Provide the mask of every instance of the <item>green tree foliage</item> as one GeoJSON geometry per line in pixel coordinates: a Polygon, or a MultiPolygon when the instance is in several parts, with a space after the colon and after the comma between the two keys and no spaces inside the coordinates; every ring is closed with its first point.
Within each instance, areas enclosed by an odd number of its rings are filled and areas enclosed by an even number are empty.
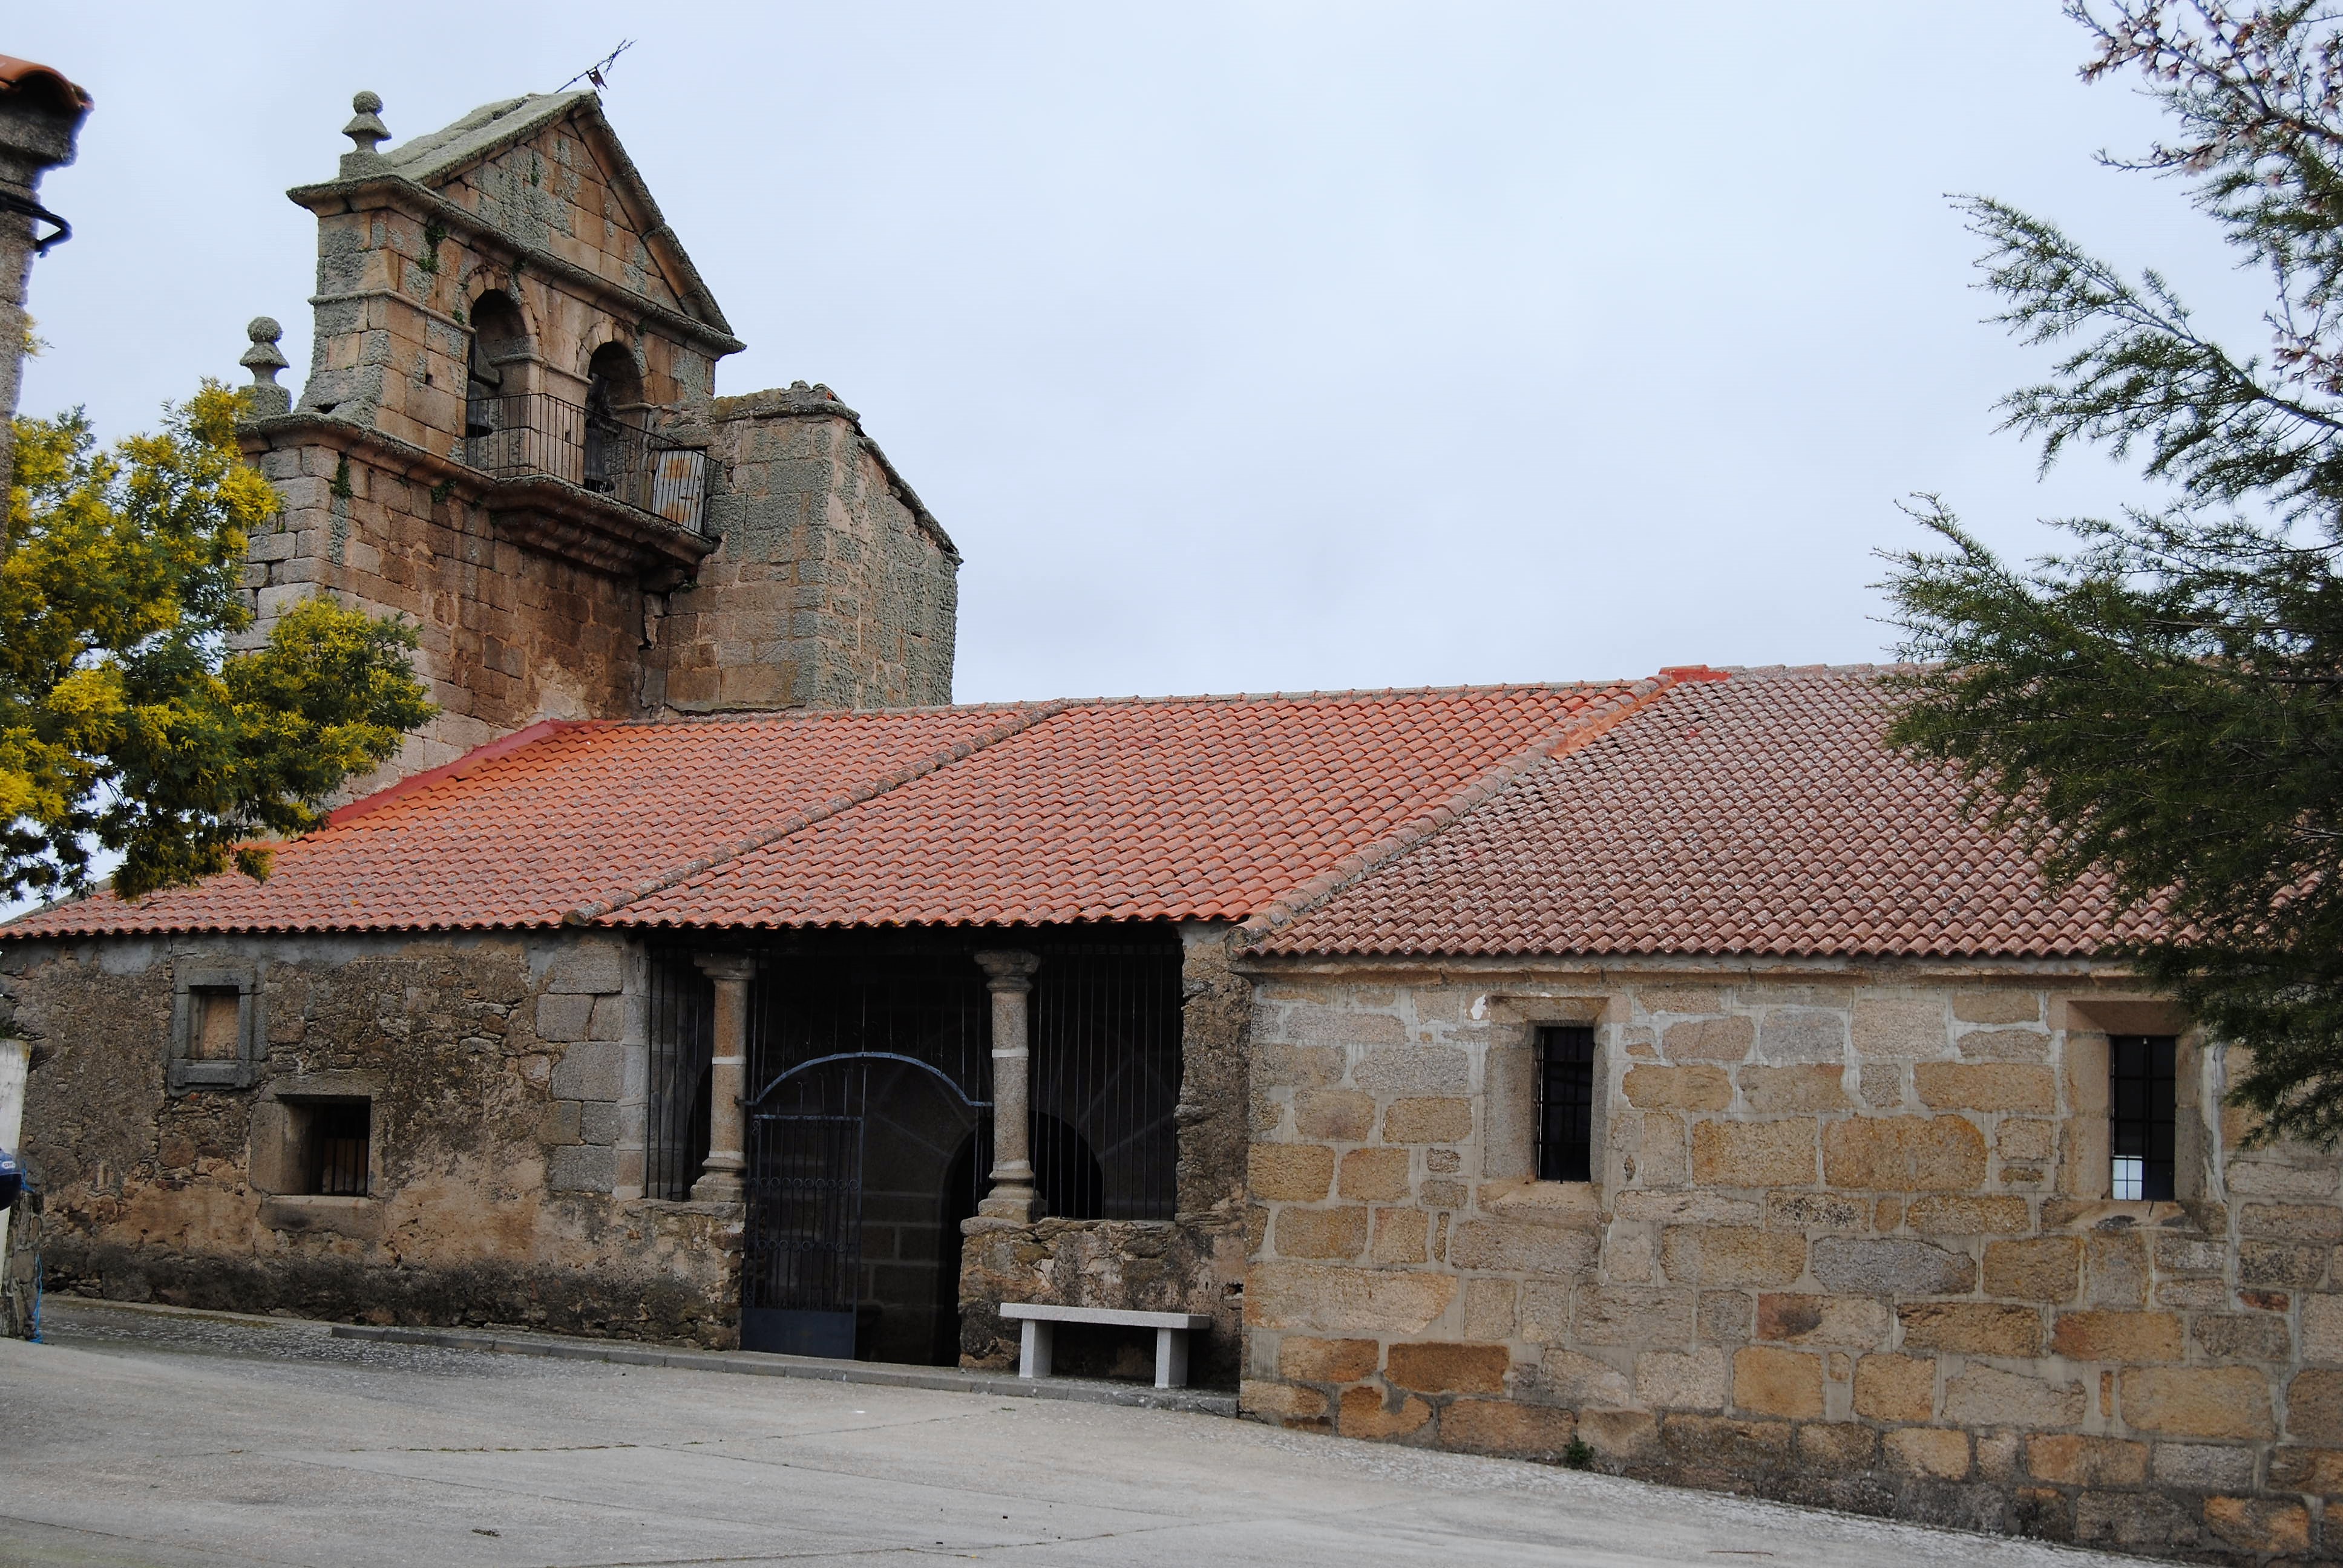
{"type": "Polygon", "coordinates": [[[0,541],[0,894],[85,891],[98,851],[121,855],[111,885],[126,899],[235,867],[265,877],[269,851],[256,839],[304,832],[321,820],[320,802],[347,779],[381,762],[433,711],[410,666],[416,631],[316,598],[280,615],[263,647],[231,653],[228,639],[253,621],[239,592],[249,532],[278,509],[274,488],[239,457],[234,432],[239,395],[208,381],[188,403],[171,410],[164,428],[101,451],[79,412],[51,420],[18,418],[5,540],[0,541]]]}
{"type": "Polygon", "coordinates": [[[2178,126],[2176,139],[2110,166],[2174,177],[2272,289],[2268,355],[2239,355],[2209,338],[2156,272],[2128,278],[2040,219],[1986,198],[1962,203],[2012,334],[2058,353],[2048,377],[2006,398],[2006,425],[2038,441],[2046,466],[2077,442],[2132,457],[2174,497],[2167,507],[2066,523],[2078,547],[2017,569],[1996,559],[1931,497],[1915,510],[1942,544],[1894,556],[1889,586],[1909,657],[1934,666],[1897,678],[1906,701],[1890,738],[1959,769],[1978,800],[2037,851],[2054,884],[2103,875],[2128,906],[2156,918],[2131,956],[2219,1035],[2252,1051],[2234,1094],[2263,1113],[2267,1132],[2332,1141],[2343,1132],[2343,12],[2325,0],[2239,7],[2151,0],[2066,5],[2094,43],[2086,81],[2134,71],[2178,126]]]}

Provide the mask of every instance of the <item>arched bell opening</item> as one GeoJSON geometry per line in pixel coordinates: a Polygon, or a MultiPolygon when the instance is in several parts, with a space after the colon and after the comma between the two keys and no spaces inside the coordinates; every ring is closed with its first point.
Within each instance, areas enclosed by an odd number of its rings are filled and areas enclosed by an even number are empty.
{"type": "MultiPolygon", "coordinates": [[[[467,355],[466,436],[468,443],[490,439],[499,432],[526,423],[509,405],[527,392],[519,368],[530,353],[523,314],[510,295],[501,290],[488,290],[473,301],[468,312],[471,331],[467,355]]],[[[474,466],[494,466],[475,456],[474,466]]]]}
{"type": "Polygon", "coordinates": [[[643,395],[641,377],[630,350],[615,341],[599,347],[589,359],[585,412],[583,487],[600,493],[617,493],[643,460],[644,429],[642,422],[643,395]]]}

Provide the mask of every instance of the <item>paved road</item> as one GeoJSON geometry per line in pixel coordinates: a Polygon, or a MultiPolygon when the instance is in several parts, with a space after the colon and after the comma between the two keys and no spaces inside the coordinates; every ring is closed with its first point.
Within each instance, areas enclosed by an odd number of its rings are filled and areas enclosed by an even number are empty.
{"type": "Polygon", "coordinates": [[[1579,1568],[1782,1563],[1806,1568],[2109,1568],[2127,1560],[1722,1498],[1525,1464],[1305,1436],[1207,1415],[518,1357],[333,1340],[312,1326],[265,1327],[56,1303],[47,1345],[0,1341],[0,1567],[216,1568],[217,1564],[436,1565],[853,1564],[911,1555],[1072,1568],[1076,1565],[1340,1564],[1343,1568],[1481,1564],[1579,1568]]]}

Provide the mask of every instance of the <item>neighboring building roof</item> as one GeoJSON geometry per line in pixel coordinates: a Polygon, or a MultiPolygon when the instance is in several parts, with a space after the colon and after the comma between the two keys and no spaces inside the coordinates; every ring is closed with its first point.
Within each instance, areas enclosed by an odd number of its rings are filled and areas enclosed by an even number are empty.
{"type": "Polygon", "coordinates": [[[1748,669],[1682,684],[1585,744],[1527,771],[1509,789],[1460,821],[1284,923],[1265,917],[1256,950],[1279,954],[1608,955],[1647,954],[2082,956],[2145,930],[2147,916],[2119,916],[2107,882],[2096,879],[2058,896],[2044,891],[2035,862],[2009,839],[1991,834],[1963,813],[1957,779],[1891,751],[1882,739],[1890,704],[1875,668],[1748,669]]]}
{"type": "Polygon", "coordinates": [[[1666,681],[777,715],[675,723],[545,725],[347,808],[317,834],[280,846],[266,883],[231,873],[127,905],[105,893],[30,914],[5,929],[8,939],[178,931],[406,930],[586,923],[736,926],[1036,923],[1081,920],[1242,919],[1281,899],[1302,900],[1431,832],[1549,753],[1665,689],[1666,681]]]}
{"type": "Polygon", "coordinates": [[[41,99],[58,112],[75,116],[76,119],[94,105],[91,95],[50,66],[0,54],[0,91],[41,99]]]}

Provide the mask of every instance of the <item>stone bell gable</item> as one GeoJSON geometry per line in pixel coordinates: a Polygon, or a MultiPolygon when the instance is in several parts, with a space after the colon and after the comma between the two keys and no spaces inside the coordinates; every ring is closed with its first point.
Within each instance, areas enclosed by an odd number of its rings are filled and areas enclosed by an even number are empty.
{"type": "Polygon", "coordinates": [[[252,323],[255,417],[243,431],[245,449],[285,496],[277,531],[254,539],[248,579],[259,640],[287,607],[319,591],[420,627],[419,667],[441,711],[361,793],[545,719],[642,719],[679,711],[932,705],[950,701],[959,552],[848,408],[823,387],[716,398],[715,364],[743,347],[589,92],[521,97],[483,106],[439,131],[391,146],[379,97],[358,94],[336,177],[287,193],[319,219],[313,364],[298,396],[275,383],[285,362],[271,319],[252,323]]]}

